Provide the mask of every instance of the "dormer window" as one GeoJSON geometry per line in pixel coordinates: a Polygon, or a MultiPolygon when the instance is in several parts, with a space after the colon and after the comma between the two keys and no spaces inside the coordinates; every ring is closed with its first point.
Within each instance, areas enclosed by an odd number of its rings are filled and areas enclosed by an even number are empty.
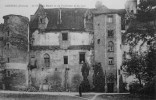
{"type": "Polygon", "coordinates": [[[108,20],[107,19],[108,23],[113,23],[113,15],[109,15],[107,16],[108,20]]]}
{"type": "Polygon", "coordinates": [[[39,17],[39,23],[45,23],[45,18],[41,17],[39,17]]]}

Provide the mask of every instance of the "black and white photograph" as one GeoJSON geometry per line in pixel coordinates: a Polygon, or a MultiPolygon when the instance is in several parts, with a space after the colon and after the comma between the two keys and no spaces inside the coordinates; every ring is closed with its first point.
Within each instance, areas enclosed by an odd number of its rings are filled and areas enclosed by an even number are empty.
{"type": "Polygon", "coordinates": [[[156,0],[0,0],[0,100],[156,100],[156,0]]]}

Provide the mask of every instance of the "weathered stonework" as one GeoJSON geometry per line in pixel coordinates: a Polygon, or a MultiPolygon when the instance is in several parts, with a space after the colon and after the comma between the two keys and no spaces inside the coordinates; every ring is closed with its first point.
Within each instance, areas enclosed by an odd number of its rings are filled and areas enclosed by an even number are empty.
{"type": "Polygon", "coordinates": [[[105,9],[104,11],[100,13],[100,10],[98,13],[98,10],[93,13],[95,15],[93,19],[94,24],[94,46],[95,58],[95,62],[100,62],[102,66],[103,70],[105,73],[106,81],[105,79],[107,86],[106,84],[105,91],[108,92],[116,92],[119,90],[118,87],[118,76],[119,78],[117,71],[121,69],[120,68],[122,63],[121,43],[121,18],[116,12],[106,11],[109,9],[105,9]],[[113,33],[112,37],[109,37],[109,33],[108,30],[113,30],[113,33]],[[112,43],[111,48],[110,46],[110,42],[112,43]],[[111,17],[111,19],[108,18],[111,17]],[[111,59],[111,63],[110,61],[111,59]]]}
{"type": "Polygon", "coordinates": [[[24,90],[28,85],[28,72],[27,68],[28,62],[28,32],[29,22],[28,18],[18,15],[7,15],[3,17],[4,19],[3,36],[3,44],[4,44],[1,49],[4,52],[2,52],[5,63],[5,77],[4,79],[5,89],[18,90],[23,88],[24,90]]]}
{"type": "Polygon", "coordinates": [[[39,7],[35,14],[31,16],[30,23],[30,32],[28,36],[28,19],[24,17],[17,15],[10,15],[4,16],[4,43],[3,52],[6,63],[6,76],[8,73],[8,77],[4,78],[9,82],[5,85],[11,86],[10,89],[14,89],[14,87],[24,87],[31,86],[35,88],[40,91],[78,91],[79,84],[84,80],[89,81],[89,85],[93,88],[93,74],[94,72],[92,66],[95,62],[100,62],[105,76],[106,84],[105,88],[105,92],[118,92],[118,71],[120,68],[122,60],[121,57],[121,19],[119,14],[117,10],[106,9],[104,6],[93,9],[77,8],[67,8],[46,9],[40,4],[39,7]],[[82,62],[86,62],[89,70],[89,74],[85,79],[82,75],[82,62]],[[108,37],[109,30],[113,30],[113,37],[108,37]],[[30,45],[27,45],[29,41],[30,45]],[[13,81],[8,81],[11,79],[13,81]]]}
{"type": "MultiPolygon", "coordinates": [[[[91,67],[91,63],[93,59],[93,34],[89,31],[85,31],[83,26],[84,22],[83,23],[84,19],[83,17],[85,13],[85,9],[79,10],[81,9],[45,9],[40,5],[37,11],[32,19],[31,19],[30,25],[32,25],[32,27],[30,27],[31,37],[29,37],[33,40],[31,41],[30,54],[30,59],[33,59],[34,63],[31,63],[36,65],[36,68],[34,68],[30,71],[30,75],[31,79],[30,80],[32,85],[34,85],[39,88],[40,91],[78,91],[78,87],[82,81],[83,79],[81,69],[82,65],[80,62],[80,54],[83,53],[84,55],[82,59],[91,67]],[[48,17],[48,21],[47,22],[39,23],[38,24],[38,20],[44,16],[48,17]],[[48,68],[46,62],[45,55],[48,55],[49,58],[48,63],[48,68]],[[37,28],[33,28],[36,26],[32,24],[31,23],[36,23],[40,26],[37,28]],[[66,21],[69,20],[69,19],[75,21],[74,24],[71,20],[71,23],[66,21]],[[74,14],[78,16],[68,15],[65,13],[74,14]],[[50,17],[50,12],[54,14],[54,15],[50,17]],[[51,17],[56,18],[55,22],[51,17]],[[36,17],[38,16],[36,15],[40,16],[42,17],[36,17]],[[45,15],[45,13],[49,13],[47,14],[45,15]],[[51,23],[52,21],[53,20],[53,23],[51,23]]],[[[90,70],[90,74],[88,77],[91,84],[92,84],[92,76],[93,72],[94,71],[90,70]]]]}
{"type": "MultiPolygon", "coordinates": [[[[5,76],[4,81],[5,85],[5,89],[10,90],[26,90],[26,89],[28,85],[28,80],[27,82],[28,78],[28,73],[26,65],[25,64],[25,68],[23,69],[19,68],[15,68],[13,67],[14,65],[13,63],[12,66],[9,67],[9,65],[5,70],[5,76]]],[[[6,67],[8,65],[7,63],[6,67]]]]}

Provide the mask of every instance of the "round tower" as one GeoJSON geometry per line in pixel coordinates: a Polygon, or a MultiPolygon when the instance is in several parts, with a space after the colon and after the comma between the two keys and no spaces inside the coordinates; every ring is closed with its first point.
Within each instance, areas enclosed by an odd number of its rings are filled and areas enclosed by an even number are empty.
{"type": "Polygon", "coordinates": [[[137,0],[127,0],[125,4],[125,8],[127,12],[128,13],[132,13],[136,14],[137,12],[137,0]]]}

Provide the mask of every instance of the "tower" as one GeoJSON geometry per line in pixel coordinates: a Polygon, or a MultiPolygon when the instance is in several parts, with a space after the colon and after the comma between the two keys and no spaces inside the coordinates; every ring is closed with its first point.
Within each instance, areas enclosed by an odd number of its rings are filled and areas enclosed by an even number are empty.
{"type": "Polygon", "coordinates": [[[127,12],[127,13],[131,13],[136,14],[137,12],[137,0],[127,0],[125,4],[125,8],[127,12]]]}

